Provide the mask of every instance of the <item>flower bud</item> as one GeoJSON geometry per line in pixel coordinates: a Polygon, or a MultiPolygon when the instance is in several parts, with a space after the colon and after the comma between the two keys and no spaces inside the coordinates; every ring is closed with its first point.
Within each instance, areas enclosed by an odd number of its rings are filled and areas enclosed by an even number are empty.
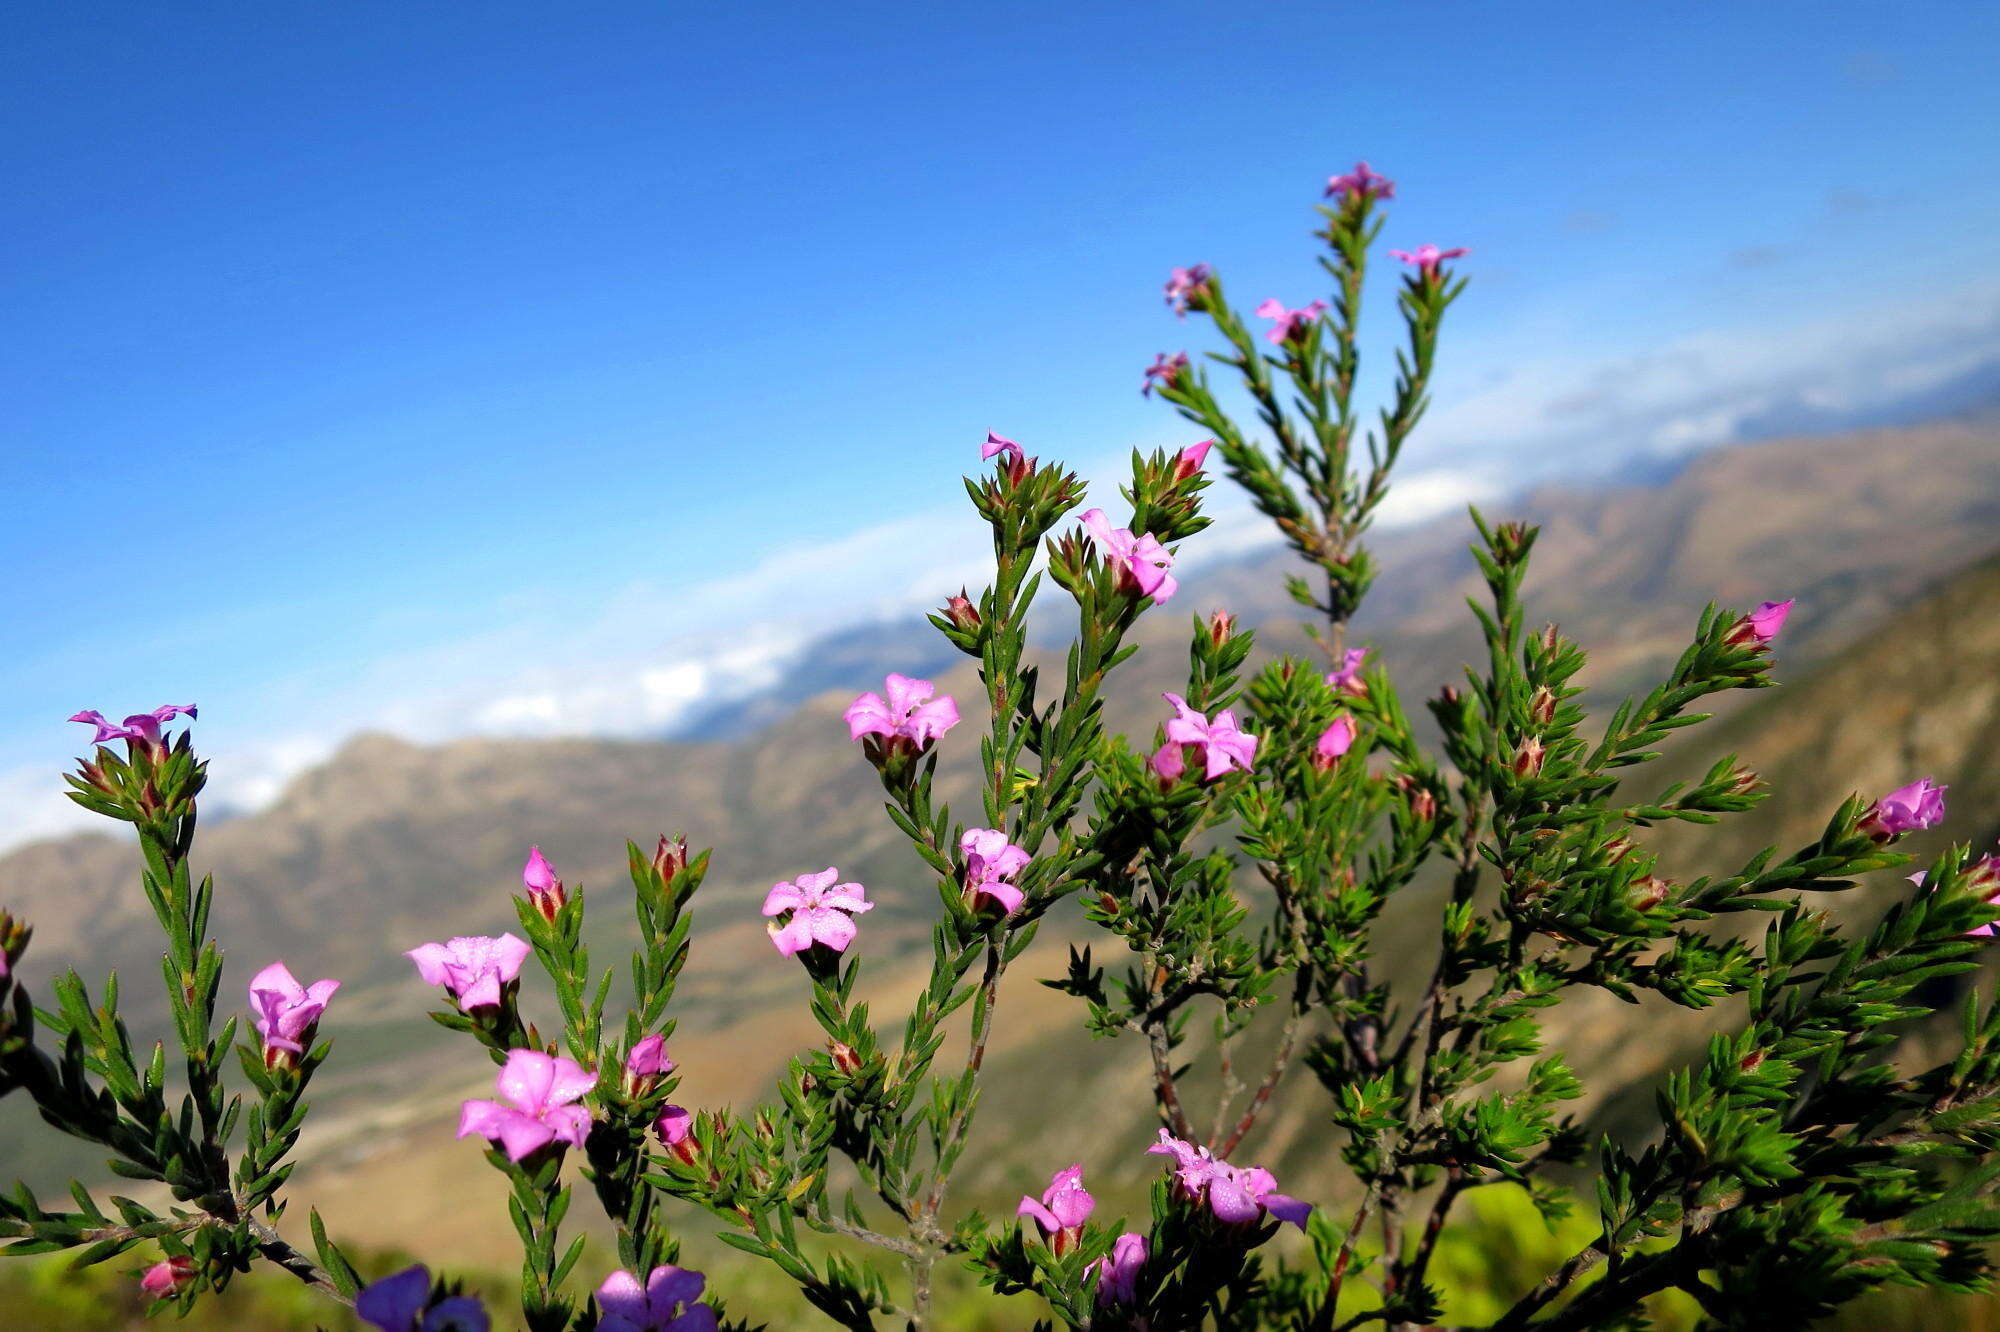
{"type": "Polygon", "coordinates": [[[1528,777],[1539,774],[1543,766],[1546,749],[1538,737],[1530,736],[1523,739],[1510,766],[1517,776],[1528,777]]]}
{"type": "Polygon", "coordinates": [[[675,879],[687,868],[688,860],[687,844],[684,837],[677,837],[671,841],[662,834],[659,839],[651,860],[652,867],[659,875],[664,885],[671,887],[675,879]]]}
{"type": "Polygon", "coordinates": [[[1733,623],[1724,636],[1724,642],[1731,646],[1747,646],[1760,649],[1767,648],[1781,630],[1796,601],[1789,599],[1782,602],[1765,602],[1733,623]]]}
{"type": "Polygon", "coordinates": [[[530,903],[543,918],[552,923],[566,902],[564,885],[537,846],[531,846],[530,855],[523,868],[522,881],[529,894],[530,903]]]}
{"type": "Polygon", "coordinates": [[[1173,480],[1177,482],[1184,481],[1200,473],[1204,460],[1214,444],[1213,439],[1201,441],[1180,451],[1173,464],[1171,475],[1173,480]]]}
{"type": "Polygon", "coordinates": [[[625,1092],[635,1098],[642,1097],[652,1090],[666,1074],[672,1072],[676,1065],[665,1051],[663,1035],[656,1033],[642,1038],[632,1046],[625,1059],[623,1069],[625,1092]]]}
{"type": "Polygon", "coordinates": [[[684,1108],[676,1105],[667,1105],[655,1122],[655,1131],[670,1151],[683,1162],[693,1163],[699,1153],[699,1144],[694,1134],[694,1122],[692,1114],[684,1108]]]}
{"type": "Polygon", "coordinates": [[[861,1061],[855,1049],[844,1042],[833,1040],[828,1043],[828,1052],[835,1067],[844,1074],[851,1076],[858,1072],[861,1066],[861,1061]]]}
{"type": "Polygon", "coordinates": [[[152,1299],[170,1298],[184,1289],[192,1279],[196,1271],[193,1259],[183,1255],[175,1255],[158,1262],[147,1268],[140,1278],[140,1289],[152,1299]]]}
{"type": "Polygon", "coordinates": [[[1655,876],[1647,875],[1631,884],[1628,890],[1627,900],[1635,911],[1648,911],[1660,905],[1670,896],[1671,884],[1655,876]]]}
{"type": "Polygon", "coordinates": [[[1529,712],[1532,720],[1541,726],[1547,726],[1553,723],[1556,706],[1556,699],[1552,690],[1546,686],[1540,686],[1534,691],[1529,704],[1529,712]]]}
{"type": "Polygon", "coordinates": [[[1437,803],[1434,793],[1412,776],[1405,774],[1394,778],[1394,785],[1405,797],[1413,817],[1421,821],[1434,821],[1437,815],[1437,803]]]}
{"type": "Polygon", "coordinates": [[[960,593],[949,598],[942,613],[956,628],[969,633],[977,631],[982,626],[982,617],[962,588],[960,593]]]}
{"type": "Polygon", "coordinates": [[[1217,648],[1221,648],[1233,637],[1236,625],[1236,616],[1222,610],[1215,610],[1208,620],[1208,632],[1212,645],[1217,648]]]}

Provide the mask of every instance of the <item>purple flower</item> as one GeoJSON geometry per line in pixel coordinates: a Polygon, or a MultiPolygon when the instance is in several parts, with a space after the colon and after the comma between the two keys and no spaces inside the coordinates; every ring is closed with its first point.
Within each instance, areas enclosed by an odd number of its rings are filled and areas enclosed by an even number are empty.
{"type": "Polygon", "coordinates": [[[1365,648],[1354,648],[1344,651],[1341,665],[1325,677],[1326,684],[1337,693],[1360,697],[1366,697],[1366,687],[1361,675],[1369,651],[1365,648]]]}
{"type": "Polygon", "coordinates": [[[267,1067],[288,1061],[283,1056],[301,1056],[310,1044],[318,1022],[341,982],[324,978],[307,987],[301,985],[282,961],[269,964],[252,978],[248,991],[257,1029],[262,1037],[267,1067]]]}
{"type": "Polygon", "coordinates": [[[1149,1255],[1148,1240],[1143,1234],[1128,1231],[1117,1238],[1110,1252],[1086,1267],[1086,1275],[1094,1270],[1098,1277],[1096,1299],[1099,1304],[1129,1304],[1135,1300],[1138,1276],[1149,1255]]]}
{"type": "Polygon", "coordinates": [[[655,1124],[655,1130],[665,1144],[675,1149],[690,1139],[693,1132],[693,1118],[691,1112],[680,1106],[669,1105],[664,1107],[655,1124]]]}
{"type": "Polygon", "coordinates": [[[1316,300],[1299,309],[1289,309],[1276,298],[1268,298],[1256,308],[1255,315],[1276,321],[1274,327],[1266,332],[1267,341],[1276,344],[1304,340],[1318,318],[1328,308],[1323,301],[1316,300]]]}
{"type": "Polygon", "coordinates": [[[1392,199],[1396,195],[1394,182],[1372,170],[1365,160],[1357,163],[1351,172],[1330,177],[1326,187],[1325,198],[1340,197],[1345,204],[1367,199],[1392,199]]]}
{"type": "Polygon", "coordinates": [[[1010,914],[1021,906],[1024,895],[1010,880],[1029,863],[1030,857],[1025,850],[1009,842],[1004,830],[971,828],[962,835],[960,842],[965,861],[965,883],[975,903],[983,896],[990,898],[1002,908],[1003,914],[1010,914]]]}
{"type": "Polygon", "coordinates": [[[1259,738],[1241,731],[1232,711],[1225,709],[1211,719],[1190,707],[1180,695],[1166,693],[1161,696],[1177,710],[1177,716],[1167,722],[1164,728],[1166,743],[1154,757],[1153,766],[1156,773],[1170,781],[1177,779],[1184,767],[1184,758],[1165,758],[1168,749],[1176,751],[1191,747],[1200,751],[1204,766],[1204,781],[1213,781],[1233,769],[1250,770],[1259,738]]]}
{"type": "Polygon", "coordinates": [[[934,683],[891,673],[885,679],[886,698],[871,691],[858,696],[842,714],[850,729],[850,738],[858,741],[869,735],[881,736],[890,748],[902,743],[917,752],[927,748],[961,720],[954,700],[949,696],[933,698],[934,683]]]}
{"type": "Polygon", "coordinates": [[[1179,1139],[1162,1127],[1158,1143],[1146,1149],[1148,1153],[1174,1157],[1176,1184],[1183,1196],[1194,1203],[1205,1203],[1217,1219],[1234,1225],[1262,1220],[1266,1215],[1304,1227],[1312,1205],[1276,1192],[1274,1176],[1260,1167],[1238,1167],[1213,1157],[1206,1148],[1179,1139]]]}
{"type": "Polygon", "coordinates": [[[1211,270],[1205,263],[1186,268],[1173,268],[1164,287],[1166,304],[1179,316],[1184,317],[1188,310],[1200,308],[1207,293],[1207,286],[1213,275],[1211,270]]]}
{"type": "Polygon", "coordinates": [[[461,936],[442,944],[431,942],[407,951],[425,983],[444,987],[462,1009],[496,1006],[502,1002],[502,987],[516,981],[532,946],[509,932],[497,937],[461,936]]]}
{"type": "Polygon", "coordinates": [[[642,1038],[631,1047],[624,1064],[627,1073],[647,1077],[658,1077],[670,1072],[676,1067],[675,1062],[666,1054],[663,1034],[654,1034],[642,1038]]]}
{"type": "Polygon", "coordinates": [[[1117,585],[1121,591],[1151,597],[1156,604],[1165,604],[1178,589],[1178,583],[1170,574],[1174,556],[1151,534],[1136,537],[1129,529],[1113,529],[1102,510],[1093,508],[1082,515],[1081,523],[1098,546],[1105,562],[1116,571],[1117,585]]]}
{"type": "Polygon", "coordinates": [[[430,1307],[432,1284],[429,1272],[421,1264],[381,1279],[362,1289],[355,1299],[355,1312],[363,1321],[385,1332],[488,1332],[489,1320],[475,1297],[451,1296],[430,1307]]]}
{"type": "Polygon", "coordinates": [[[1177,379],[1190,368],[1190,358],[1186,352],[1180,352],[1170,357],[1164,353],[1157,354],[1155,362],[1145,370],[1142,382],[1142,396],[1148,396],[1155,388],[1173,387],[1177,379]]]}
{"type": "Polygon", "coordinates": [[[697,1302],[706,1281],[701,1273],[664,1264],[653,1269],[643,1286],[633,1274],[621,1269],[609,1275],[595,1292],[602,1314],[597,1326],[599,1332],[715,1332],[718,1323],[710,1306],[697,1302]]]}
{"type": "Polygon", "coordinates": [[[815,874],[801,874],[796,880],[776,883],[766,896],[761,913],[770,918],[789,911],[789,917],[782,925],[774,921],[766,927],[780,955],[791,956],[817,944],[841,953],[859,932],[851,916],[872,910],[874,904],[865,900],[865,890],[860,883],[835,883],[839,872],[832,867],[815,874]]]}
{"type": "Polygon", "coordinates": [[[1322,770],[1329,769],[1350,750],[1356,737],[1356,727],[1351,718],[1343,714],[1321,733],[1316,743],[1312,760],[1314,766],[1322,770]]]}
{"type": "Polygon", "coordinates": [[[1025,457],[1023,448],[1017,442],[998,435],[989,429],[987,439],[981,450],[981,460],[988,460],[998,455],[1010,455],[1012,459],[1019,460],[1025,457]]]}
{"type": "Polygon", "coordinates": [[[1464,247],[1442,250],[1434,244],[1423,244],[1412,253],[1393,249],[1389,253],[1394,257],[1419,269],[1424,278],[1433,280],[1438,277],[1440,262],[1459,258],[1470,252],[1464,247]]]}
{"type": "Polygon", "coordinates": [[[1795,598],[1779,602],[1765,601],[1755,609],[1739,618],[1726,633],[1724,642],[1736,646],[1751,644],[1761,647],[1770,644],[1781,630],[1795,603],[1795,598]]]}
{"type": "Polygon", "coordinates": [[[1928,779],[1921,779],[1880,797],[1859,822],[1859,828],[1882,842],[1911,832],[1927,830],[1942,821],[1945,811],[1944,793],[1948,787],[1935,785],[1928,779]]]}
{"type": "Polygon", "coordinates": [[[557,1141],[581,1148],[591,1121],[588,1109],[575,1103],[596,1086],[596,1076],[569,1058],[525,1049],[513,1049],[496,1078],[496,1088],[507,1101],[469,1100],[463,1103],[458,1138],[479,1135],[500,1144],[511,1161],[518,1162],[534,1152],[557,1141]]]}
{"type": "Polygon", "coordinates": [[[1082,1183],[1083,1166],[1077,1164],[1056,1172],[1039,1200],[1024,1195],[1017,1207],[1017,1217],[1025,1216],[1034,1220],[1045,1236],[1053,1237],[1055,1250],[1060,1253],[1069,1247],[1094,1209],[1095,1201],[1082,1183]]]}
{"type": "Polygon", "coordinates": [[[195,705],[165,705],[148,713],[134,714],[124,718],[122,725],[114,726],[99,712],[94,710],[82,711],[69,717],[69,721],[91,725],[97,729],[92,743],[102,744],[121,739],[156,747],[160,745],[163,725],[177,716],[197,717],[199,711],[195,705]]]}

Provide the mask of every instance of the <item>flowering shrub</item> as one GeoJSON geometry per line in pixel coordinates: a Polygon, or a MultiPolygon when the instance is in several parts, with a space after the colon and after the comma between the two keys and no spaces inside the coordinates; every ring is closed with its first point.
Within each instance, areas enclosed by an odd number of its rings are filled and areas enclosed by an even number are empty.
{"type": "MultiPolygon", "coordinates": [[[[993,533],[992,583],[950,598],[931,623],[976,664],[984,697],[965,714],[930,682],[892,674],[843,716],[937,892],[929,978],[896,1024],[853,1002],[875,900],[831,866],[772,886],[762,904],[775,953],[796,963],[824,1041],[791,1060],[771,1104],[744,1111],[676,1105],[671,1010],[709,857],[677,839],[628,851],[637,944],[617,995],[584,946],[586,898],[530,847],[512,932],[415,944],[407,954],[440,1001],[434,1019],[485,1049],[497,1095],[464,1103],[458,1136],[484,1143],[523,1248],[520,1324],[538,1332],[736,1328],[700,1274],[679,1267],[678,1227],[705,1212],[732,1246],[772,1265],[835,1325],[927,1327],[938,1263],[967,1266],[996,1297],[1033,1297],[1039,1327],[1180,1331],[1431,1326],[1447,1306],[1431,1264],[1466,1192],[1507,1181],[1558,1220],[1578,1170],[1594,1175],[1598,1233],[1488,1324],[1500,1329],[1638,1327],[1648,1296],[1685,1291],[1718,1327],[1792,1326],[1884,1282],[1973,1290],[1985,1283],[2000,1124],[2000,1012],[1969,997],[1950,1057],[1928,1068],[1897,1063],[1898,1039],[1994,933],[1997,858],[1947,850],[1870,926],[1850,933],[1812,904],[1906,858],[1894,843],[1941,820],[1945,791],[1927,780],[1835,809],[1811,844],[1683,883],[1664,879],[1644,834],[1663,823],[1709,824],[1756,807],[1766,792],[1731,759],[1662,792],[1631,789],[1710,695],[1766,685],[1790,601],[1698,615],[1689,645],[1658,686],[1593,719],[1578,701],[1585,651],[1554,627],[1530,633],[1520,593],[1536,532],[1475,517],[1486,661],[1428,703],[1440,743],[1425,747],[1387,675],[1347,630],[1376,573],[1365,536],[1426,403],[1441,321],[1466,284],[1447,266],[1466,251],[1418,245],[1396,298],[1407,336],[1388,401],[1365,427],[1356,390],[1365,267],[1395,185],[1363,164],[1330,180],[1322,212],[1331,295],[1297,308],[1266,299],[1264,351],[1207,264],[1172,271],[1169,308],[1209,319],[1224,345],[1207,356],[1257,411],[1260,433],[1242,427],[1189,353],[1157,356],[1142,384],[1208,436],[1176,453],[1135,457],[1123,527],[1067,472],[990,433],[969,495],[993,533]],[[1098,1037],[1132,1039],[1149,1070],[1159,1134],[1122,1161],[1065,1164],[1008,1219],[949,1207],[1008,973],[1061,903],[1063,928],[1089,931],[1056,979],[1098,1037]],[[1253,639],[1225,612],[1193,620],[1186,681],[1144,744],[1106,733],[1103,716],[1136,623],[1176,593],[1176,551],[1201,532],[1211,450],[1306,567],[1288,583],[1326,660],[1282,657],[1248,672],[1253,639]],[[1543,1049],[1541,1014],[1588,988],[1635,1003],[1742,1007],[1736,1027],[1663,1081],[1652,1132],[1591,1149],[1561,1107],[1582,1093],[1560,1052],[1543,1049]],[[1244,1150],[1279,1098],[1311,1104],[1350,1178],[1318,1200],[1291,1195],[1244,1150]],[[1374,929],[1387,903],[1426,874],[1443,885],[1431,953],[1378,957],[1374,929]],[[1027,660],[1028,611],[1046,583],[1068,596],[1077,618],[1058,681],[1027,660]],[[1103,1219],[1084,1177],[1153,1154],[1165,1167],[1138,1219],[1103,1219]],[[588,1190],[617,1233],[617,1270],[579,1275],[583,1238],[562,1233],[576,1190],[588,1190]],[[1267,1053],[1248,1086],[1224,1063],[1221,1107],[1203,1123],[1181,1091],[1195,1062],[1228,1060],[1232,1042],[1267,1053]],[[938,801],[932,780],[945,745],[978,753],[978,809],[962,816],[938,801]],[[531,958],[552,984],[553,1015],[524,1014],[519,979],[531,958]],[[1216,1043],[1189,1040],[1196,1012],[1215,1017],[1216,1043]]],[[[87,711],[96,747],[69,780],[76,802],[132,826],[142,851],[141,886],[158,919],[177,1066],[135,1053],[111,982],[94,992],[70,970],[40,1008],[12,978],[30,929],[0,916],[0,1091],[29,1095],[50,1125],[109,1151],[113,1170],[172,1197],[160,1206],[73,1190],[75,1211],[49,1210],[23,1187],[0,1200],[9,1253],[73,1250],[80,1264],[138,1255],[137,1283],[158,1309],[185,1308],[258,1262],[273,1264],[384,1330],[476,1329],[516,1321],[420,1266],[366,1282],[312,1213],[302,1241],[278,1230],[312,1076],[331,1055],[338,981],[304,984],[274,960],[248,983],[249,1028],[221,1012],[223,956],[206,929],[215,887],[188,870],[205,770],[177,705],[111,722],[87,711]],[[233,1045],[244,1089],[224,1077],[233,1045]]]]}

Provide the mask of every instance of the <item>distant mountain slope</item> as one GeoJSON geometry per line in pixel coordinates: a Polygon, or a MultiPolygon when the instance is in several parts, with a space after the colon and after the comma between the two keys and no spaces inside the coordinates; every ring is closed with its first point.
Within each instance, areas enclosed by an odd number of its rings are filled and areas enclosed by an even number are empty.
{"type": "MultiPolygon", "coordinates": [[[[329,1115],[310,1146],[347,1171],[365,1158],[386,1168],[449,1147],[426,1116],[488,1074],[421,1018],[426,996],[399,953],[422,940],[505,929],[522,854],[535,841],[603,907],[592,918],[612,943],[623,915],[623,840],[679,830],[718,850],[710,887],[698,901],[696,950],[680,1006],[686,1040],[729,1060],[730,1076],[705,1094],[736,1100],[770,1074],[796,1039],[797,975],[771,965],[755,902],[771,881],[832,862],[867,883],[883,907],[866,920],[868,954],[893,974],[922,946],[934,906],[923,870],[882,815],[876,782],[837,717],[847,697],[910,659],[920,641],[907,626],[849,631],[774,695],[742,704],[740,740],[472,740],[434,747],[363,735],[296,781],[273,806],[205,829],[199,857],[218,877],[215,929],[229,954],[228,995],[263,961],[282,956],[303,976],[341,976],[340,1050],[319,1091],[329,1115]]],[[[1801,597],[1781,650],[1786,678],[1808,679],[1808,663],[1849,647],[1807,684],[1758,696],[1728,721],[1722,740],[1780,784],[1780,799],[1727,838],[1792,840],[1851,786],[1877,790],[1926,771],[1954,781],[1954,817],[1972,834],[1977,808],[2000,809],[1995,703],[2000,577],[1992,568],[1950,576],[2000,547],[2000,424],[1988,421],[1751,446],[1703,456],[1661,485],[1541,491],[1492,510],[1545,524],[1530,606],[1594,647],[1596,694],[1631,687],[1678,651],[1703,601],[1801,597]]],[[[98,834],[30,845],[0,859],[0,902],[38,927],[23,973],[38,989],[57,966],[126,972],[135,1010],[156,992],[158,950],[128,841],[98,834]]],[[[1361,622],[1413,703],[1457,674],[1477,646],[1462,599],[1477,591],[1461,517],[1381,537],[1383,577],[1361,622]]],[[[1109,711],[1113,727],[1148,734],[1165,709],[1157,697],[1184,673],[1189,616],[1223,604],[1258,626],[1266,652],[1301,646],[1274,554],[1209,569],[1141,625],[1142,652],[1123,672],[1109,711]]],[[[995,1050],[985,1187],[1005,1190],[1019,1144],[1006,1107],[1018,1100],[1025,1125],[1051,1066],[1117,1081],[1132,1051],[1088,1044],[1068,1028],[1060,1003],[1021,1002],[1038,1017],[995,1050]]],[[[1630,1041],[1632,1010],[1588,1001],[1560,1010],[1582,1065],[1643,1077],[1701,1033],[1678,1010],[1647,1013],[1649,1040],[1630,1041]]],[[[1282,1117],[1250,1149],[1309,1173],[1324,1150],[1314,1119],[1282,1117]]],[[[1395,920],[1392,955],[1423,956],[1422,889],[1395,920]]],[[[940,793],[957,803],[970,793],[970,745],[947,745],[940,793]]],[[[44,1174],[70,1163],[55,1155],[0,1163],[0,1174],[44,1174]]],[[[964,700],[977,685],[962,659],[937,678],[964,700]]],[[[476,1152],[440,1157],[437,1170],[478,1172],[476,1152]]],[[[0,1132],[12,1137],[26,1107],[0,1102],[0,1132]]],[[[361,1200],[373,1175],[361,1170],[341,1186],[361,1200]]],[[[1051,588],[1043,612],[1060,616],[1068,603],[1051,588]]],[[[1106,1122],[1102,1136],[1123,1141],[1132,1126],[1106,1122]]],[[[926,670],[954,658],[918,652],[926,670]]],[[[379,1219],[357,1203],[356,1225],[379,1219]]]]}

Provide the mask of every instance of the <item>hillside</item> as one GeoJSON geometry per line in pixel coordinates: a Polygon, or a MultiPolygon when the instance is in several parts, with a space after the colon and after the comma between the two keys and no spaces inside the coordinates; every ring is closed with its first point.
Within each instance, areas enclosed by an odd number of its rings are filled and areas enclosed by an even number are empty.
{"type": "MultiPolygon", "coordinates": [[[[385,1180],[424,1180],[442,1192],[480,1178],[478,1153],[449,1139],[454,1102],[489,1076],[483,1064],[421,1019],[427,997],[399,953],[421,940],[504,928],[523,850],[533,840],[604,908],[593,912],[608,941],[615,935],[624,840],[679,830],[718,850],[711,885],[697,902],[697,935],[676,1044],[692,1103],[745,1103],[808,1032],[795,971],[771,965],[755,902],[771,881],[835,861],[883,904],[866,922],[873,992],[886,1001],[914,982],[914,956],[928,932],[930,888],[879,807],[879,789],[837,720],[842,703],[908,652],[908,633],[846,633],[805,673],[738,711],[735,740],[470,740],[434,748],[363,735],[295,782],[273,806],[205,830],[198,855],[218,876],[216,927],[237,978],[281,955],[302,975],[346,979],[302,1192],[322,1197],[334,1226],[377,1242],[425,1242],[439,1261],[494,1261],[507,1245],[506,1227],[441,1236],[421,1205],[402,1215],[382,1207],[385,1180]]],[[[1541,491],[1492,510],[1545,524],[1530,606],[1596,648],[1595,693],[1623,689],[1674,654],[1703,601],[1801,597],[1782,655],[1792,687],[1756,697],[1702,745],[1736,751],[1774,780],[1780,797],[1728,830],[1725,861],[1764,839],[1795,840],[1853,785],[1873,790],[1928,772],[1954,781],[1954,836],[1993,835],[2000,783],[2000,564],[1965,567],[2000,547],[2000,425],[1954,424],[1752,446],[1706,454],[1660,485],[1541,491]]],[[[135,1008],[154,992],[157,950],[126,843],[85,835],[26,847],[0,859],[0,904],[36,923],[36,943],[22,971],[38,987],[58,964],[131,973],[135,1008]]],[[[1134,1051],[1089,1045],[1066,1001],[1025,981],[1056,969],[1055,927],[1016,985],[993,1059],[982,1167],[969,1193],[1004,1197],[1017,1178],[1048,1069],[1108,1087],[1132,1080],[1134,1051]]],[[[1382,537],[1383,577],[1361,625],[1415,702],[1474,654],[1464,597],[1476,590],[1462,516],[1382,537]]],[[[1298,645],[1274,555],[1259,555],[1193,577],[1170,611],[1150,616],[1110,713],[1113,727],[1149,732],[1184,665],[1188,614],[1224,604],[1264,628],[1266,649],[1298,645]]],[[[1644,1077],[1702,1034],[1681,1012],[1579,1002],[1558,1016],[1583,1069],[1644,1077]]],[[[1253,1152],[1312,1178],[1326,1155],[1310,1116],[1277,1118],[1253,1152]]],[[[1394,954],[1422,959],[1422,887],[1389,923],[1394,954]]],[[[89,1161],[55,1151],[5,1165],[40,1181],[89,1161]]],[[[951,747],[939,782],[947,799],[970,791],[969,746],[951,747]]],[[[1144,1128],[1107,1115],[1093,1131],[1106,1155],[1144,1128]]],[[[964,699],[976,686],[963,662],[939,680],[964,699]]],[[[25,1106],[0,1103],[0,1131],[19,1131],[25,1106]]],[[[1105,1094],[1103,1103],[1143,1106],[1143,1097],[1105,1094]]]]}

